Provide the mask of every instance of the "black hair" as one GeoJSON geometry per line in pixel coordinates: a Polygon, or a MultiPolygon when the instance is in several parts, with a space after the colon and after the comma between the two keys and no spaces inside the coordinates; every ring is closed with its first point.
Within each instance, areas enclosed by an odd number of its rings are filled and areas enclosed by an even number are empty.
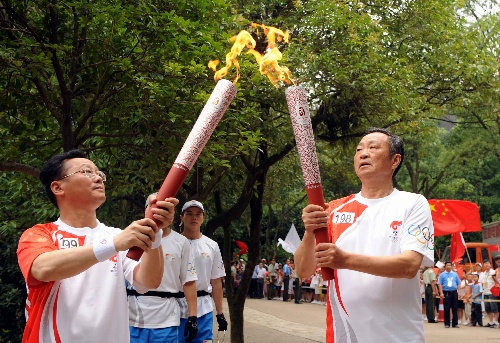
{"type": "Polygon", "coordinates": [[[75,149],[70,151],[59,154],[51,157],[41,169],[39,178],[43,185],[46,193],[52,203],[57,207],[58,207],[56,199],[54,194],[51,189],[51,183],[54,181],[59,180],[63,171],[63,165],[65,160],[76,158],[87,158],[84,152],[80,150],[75,149]]]}
{"type": "Polygon", "coordinates": [[[448,264],[452,265],[451,261],[446,261],[445,264],[445,266],[448,264]]]}
{"type": "Polygon", "coordinates": [[[377,132],[382,133],[388,136],[389,138],[390,155],[392,158],[395,154],[399,154],[401,156],[401,160],[399,164],[396,168],[393,174],[394,178],[403,163],[404,157],[404,146],[401,137],[391,133],[388,129],[382,128],[371,127],[365,131],[364,136],[368,135],[368,134],[377,132]]]}

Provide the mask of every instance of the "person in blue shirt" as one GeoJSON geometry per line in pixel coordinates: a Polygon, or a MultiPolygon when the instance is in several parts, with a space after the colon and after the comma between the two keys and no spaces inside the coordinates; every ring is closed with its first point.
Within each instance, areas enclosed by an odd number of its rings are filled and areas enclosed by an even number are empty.
{"type": "Polygon", "coordinates": [[[471,321],[467,326],[476,326],[476,324],[483,327],[482,319],[481,296],[483,291],[481,283],[479,281],[479,276],[476,271],[472,273],[473,279],[473,283],[474,284],[470,285],[471,289],[471,303],[472,307],[471,312],[471,321]]]}
{"type": "Polygon", "coordinates": [[[445,328],[450,328],[450,308],[452,311],[452,328],[458,328],[458,316],[457,312],[458,308],[458,286],[461,282],[459,278],[457,273],[452,270],[452,264],[448,260],[445,264],[445,271],[440,274],[438,281],[439,289],[441,298],[444,298],[444,322],[445,328]]]}
{"type": "Polygon", "coordinates": [[[289,293],[288,295],[289,289],[289,285],[291,270],[289,265],[291,261],[289,260],[291,259],[287,259],[286,262],[286,263],[283,267],[284,280],[283,287],[284,287],[283,294],[283,301],[288,301],[289,299],[289,293]]]}

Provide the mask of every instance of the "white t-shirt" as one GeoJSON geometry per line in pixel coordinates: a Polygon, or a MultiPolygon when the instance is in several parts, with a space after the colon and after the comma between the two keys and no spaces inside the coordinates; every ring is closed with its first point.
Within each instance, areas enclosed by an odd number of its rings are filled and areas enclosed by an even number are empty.
{"type": "MultiPolygon", "coordinates": [[[[164,255],[164,272],[161,284],[155,291],[177,293],[183,291],[183,286],[186,282],[198,280],[194,264],[194,261],[189,240],[175,231],[171,231],[167,236],[162,238],[162,247],[164,255]]],[[[129,296],[129,325],[142,328],[163,328],[180,325],[180,308],[176,298],[165,298],[154,296],[129,296]]]]}
{"type": "MultiPolygon", "coordinates": [[[[327,323],[327,339],[333,335],[336,342],[376,343],[381,342],[421,343],[425,341],[421,311],[421,298],[419,288],[419,272],[412,279],[380,277],[365,273],[344,269],[336,270],[336,278],[330,282],[329,299],[333,321],[327,323]]],[[[333,242],[340,248],[350,252],[374,256],[393,256],[409,250],[423,254],[423,265],[433,264],[433,239],[434,229],[428,202],[422,195],[394,190],[389,196],[379,199],[367,199],[358,194],[331,202],[328,208],[330,214],[329,231],[333,242]]]]}
{"type": "Polygon", "coordinates": [[[488,271],[484,270],[483,275],[482,285],[483,287],[483,294],[486,295],[491,295],[491,289],[495,284],[495,282],[493,278],[496,274],[496,273],[492,268],[488,271]]]}
{"type": "MultiPolygon", "coordinates": [[[[220,278],[225,276],[225,270],[221,254],[217,243],[211,239],[203,235],[201,238],[193,240],[188,240],[191,245],[191,249],[194,259],[195,266],[198,279],[196,282],[197,291],[205,291],[211,294],[212,290],[210,280],[220,278]]],[[[200,317],[208,313],[213,311],[213,303],[210,295],[197,297],[197,316],[200,317]]],[[[181,318],[188,318],[189,314],[186,299],[182,298],[178,300],[181,310],[181,318]]]]}
{"type": "Polygon", "coordinates": [[[121,252],[107,260],[96,264],[77,275],[59,281],[36,283],[28,274],[34,259],[44,252],[89,245],[96,239],[111,239],[123,231],[117,228],[109,227],[99,222],[95,228],[75,228],[63,223],[60,219],[53,223],[39,224],[25,231],[20,240],[18,250],[18,259],[27,283],[28,292],[27,307],[27,323],[23,341],[46,343],[65,342],[76,343],[129,342],[128,309],[125,280],[134,285],[138,292],[143,293],[148,289],[133,282],[133,271],[138,262],[126,257],[126,252],[121,252]]]}

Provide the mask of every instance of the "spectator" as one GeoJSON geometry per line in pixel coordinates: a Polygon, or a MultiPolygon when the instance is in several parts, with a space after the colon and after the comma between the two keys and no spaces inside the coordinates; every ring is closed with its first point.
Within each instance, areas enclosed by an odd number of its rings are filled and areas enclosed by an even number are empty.
{"type": "Polygon", "coordinates": [[[496,299],[491,292],[491,288],[498,282],[496,278],[496,273],[491,267],[491,263],[488,259],[483,261],[485,270],[483,274],[483,280],[482,284],[483,290],[483,297],[485,305],[485,310],[487,314],[489,322],[486,326],[491,328],[495,328],[499,326],[498,317],[498,309],[496,299]]]}
{"type": "Polygon", "coordinates": [[[283,295],[283,301],[288,301],[289,299],[289,293],[291,270],[289,265],[290,263],[290,259],[287,259],[285,264],[283,267],[283,278],[284,276],[283,283],[283,290],[284,288],[283,295]]]}
{"type": "Polygon", "coordinates": [[[483,327],[482,318],[481,298],[482,292],[482,286],[479,280],[479,276],[476,271],[472,273],[473,283],[471,286],[471,302],[472,306],[471,313],[471,322],[468,326],[476,326],[476,324],[483,327]]]}
{"type": "Polygon", "coordinates": [[[278,296],[274,299],[280,299],[281,293],[281,289],[283,285],[284,273],[283,275],[282,264],[280,263],[278,264],[278,268],[279,269],[275,270],[276,274],[276,278],[275,281],[274,286],[275,294],[278,296]]]}
{"type": "Polygon", "coordinates": [[[177,200],[172,198],[157,202],[158,208],[153,210],[154,218],[160,222],[159,226],[151,219],[141,219],[132,223],[123,230],[107,226],[97,219],[96,210],[106,201],[105,188],[106,175],[78,149],[52,156],[41,170],[40,179],[50,200],[59,210],[60,217],[53,223],[38,224],[27,230],[21,235],[17,252],[19,265],[25,279],[28,292],[26,307],[27,321],[22,342],[53,342],[55,337],[62,342],[129,342],[128,309],[125,280],[142,293],[159,286],[163,273],[163,262],[161,244],[161,229],[171,225],[177,200]],[[127,250],[135,245],[145,251],[140,262],[134,261],[126,256],[127,250]]]}
{"type": "Polygon", "coordinates": [[[258,276],[258,271],[259,265],[255,265],[252,275],[251,281],[249,289],[249,294],[250,298],[257,298],[258,296],[258,286],[257,282],[258,276]]]}
{"type": "Polygon", "coordinates": [[[456,272],[452,271],[452,265],[449,261],[445,263],[445,271],[440,274],[438,282],[439,286],[440,294],[443,299],[444,307],[444,324],[446,328],[450,328],[450,308],[452,312],[452,324],[451,322],[453,328],[458,328],[458,286],[461,282],[456,272]]]}
{"type": "Polygon", "coordinates": [[[319,284],[320,286],[320,279],[319,270],[316,270],[314,275],[312,276],[311,281],[311,289],[312,289],[314,293],[313,294],[311,303],[315,304],[319,303],[320,289],[319,284]]]}
{"type": "Polygon", "coordinates": [[[268,271],[270,279],[270,283],[268,287],[268,300],[270,300],[274,298],[274,293],[275,295],[274,288],[275,278],[276,280],[275,266],[276,260],[273,258],[268,266],[268,271]]]}
{"type": "Polygon", "coordinates": [[[257,287],[256,298],[261,299],[263,298],[264,283],[264,279],[266,270],[263,266],[263,264],[262,262],[257,265],[257,287]]]}
{"type": "Polygon", "coordinates": [[[239,265],[238,261],[233,261],[231,267],[231,274],[233,282],[233,294],[236,294],[238,286],[239,286],[239,280],[238,275],[239,265]]]}
{"type": "Polygon", "coordinates": [[[426,267],[423,276],[423,280],[425,288],[425,294],[426,314],[426,318],[429,323],[436,323],[434,309],[435,298],[438,293],[438,288],[436,282],[436,276],[432,267],[426,267]]]}
{"type": "Polygon", "coordinates": [[[300,304],[300,301],[302,297],[302,282],[301,278],[299,278],[294,267],[292,269],[292,273],[294,289],[294,300],[295,304],[300,304]]]}
{"type": "Polygon", "coordinates": [[[313,291],[312,293],[311,290],[311,282],[312,276],[309,277],[304,279],[302,284],[303,286],[302,288],[303,290],[302,295],[302,302],[310,303],[312,300],[313,291]]]}
{"type": "Polygon", "coordinates": [[[463,324],[466,325],[470,324],[471,318],[471,286],[473,283],[473,277],[472,275],[469,271],[466,275],[465,284],[465,294],[463,298],[464,300],[464,306],[465,304],[464,313],[463,324]]]}

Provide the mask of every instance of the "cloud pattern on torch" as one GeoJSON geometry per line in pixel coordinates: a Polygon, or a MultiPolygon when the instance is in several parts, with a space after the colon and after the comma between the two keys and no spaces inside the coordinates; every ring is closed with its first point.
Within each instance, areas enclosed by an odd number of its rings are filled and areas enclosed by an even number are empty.
{"type": "Polygon", "coordinates": [[[321,180],[319,166],[310,115],[305,89],[300,86],[291,86],[286,89],[285,94],[290,114],[300,159],[304,179],[306,187],[321,187],[321,180]]]}

